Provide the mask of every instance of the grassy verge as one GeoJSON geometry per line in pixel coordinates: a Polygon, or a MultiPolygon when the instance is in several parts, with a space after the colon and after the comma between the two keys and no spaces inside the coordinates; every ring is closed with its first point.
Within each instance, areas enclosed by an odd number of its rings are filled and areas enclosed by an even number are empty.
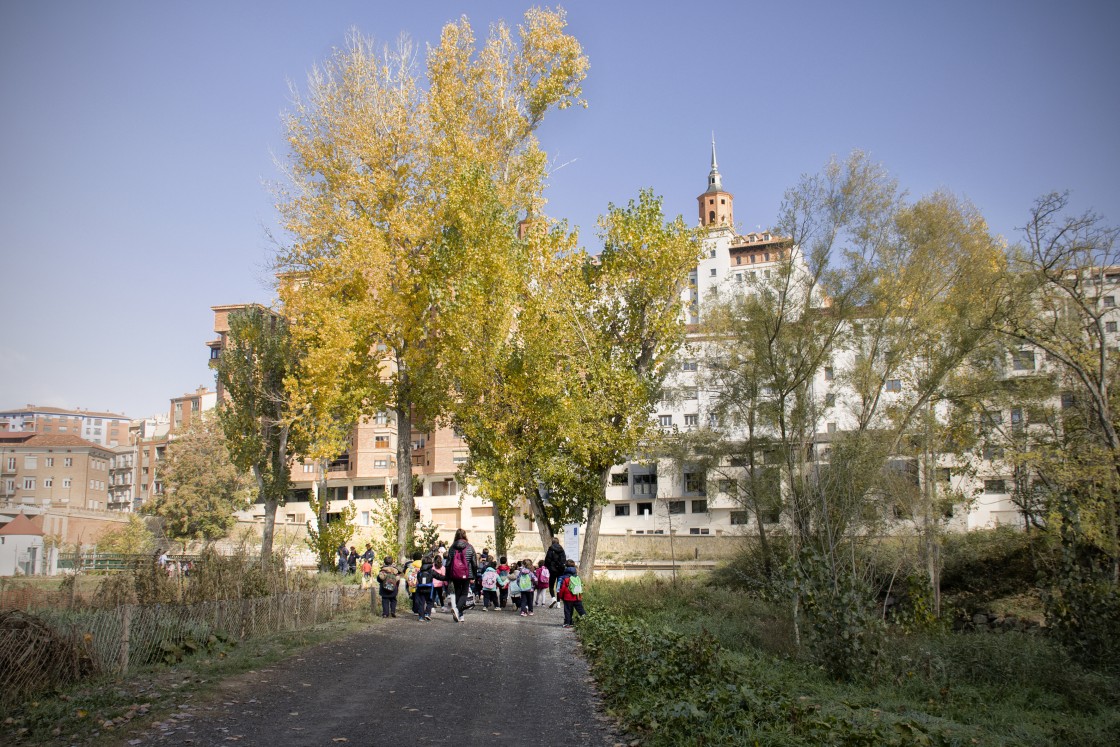
{"type": "Polygon", "coordinates": [[[865,681],[838,683],[797,656],[788,612],[739,593],[689,580],[675,586],[665,581],[650,579],[627,582],[596,582],[585,597],[592,613],[579,624],[579,633],[609,707],[646,745],[971,745],[1114,745],[1120,732],[1120,681],[1078,668],[1061,649],[1042,636],[1015,633],[938,634],[891,634],[880,668],[865,681]]]}
{"type": "Polygon", "coordinates": [[[0,708],[0,743],[36,745],[119,745],[126,735],[175,713],[182,704],[203,698],[218,687],[223,679],[268,665],[309,646],[336,639],[370,624],[371,618],[368,609],[356,609],[337,616],[334,620],[311,628],[246,640],[218,651],[189,658],[172,667],[154,667],[126,679],[107,677],[86,681],[53,693],[43,693],[34,700],[0,708]]]}

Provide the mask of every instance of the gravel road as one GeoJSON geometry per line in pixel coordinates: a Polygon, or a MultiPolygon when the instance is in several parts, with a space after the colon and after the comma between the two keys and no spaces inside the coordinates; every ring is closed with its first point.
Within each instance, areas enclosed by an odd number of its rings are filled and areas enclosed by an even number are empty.
{"type": "Polygon", "coordinates": [[[620,741],[602,710],[573,632],[562,628],[562,609],[539,608],[534,616],[522,618],[515,611],[492,612],[473,610],[457,625],[449,614],[433,614],[433,621],[422,623],[402,609],[397,619],[375,619],[365,631],[315,647],[276,664],[224,681],[217,696],[191,706],[124,744],[134,745],[453,745],[524,746],[615,745],[620,741]]]}

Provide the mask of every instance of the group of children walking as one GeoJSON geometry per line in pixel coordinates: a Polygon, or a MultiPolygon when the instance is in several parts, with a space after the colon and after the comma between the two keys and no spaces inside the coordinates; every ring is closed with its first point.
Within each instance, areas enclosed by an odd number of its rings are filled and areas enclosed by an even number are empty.
{"type": "MultiPolygon", "coordinates": [[[[529,558],[509,563],[505,556],[494,559],[486,549],[481,556],[475,556],[473,549],[466,541],[465,533],[460,529],[447,556],[434,551],[428,554],[414,553],[412,561],[399,570],[388,556],[376,577],[382,605],[382,617],[396,617],[398,595],[402,580],[411,600],[411,610],[421,622],[431,621],[432,609],[451,612],[455,622],[462,622],[468,609],[476,606],[476,600],[481,599],[483,612],[506,610],[508,604],[523,617],[533,616],[535,608],[545,603],[546,597],[551,596],[549,608],[564,604],[564,628],[572,628],[574,613],[585,614],[582,602],[582,581],[578,575],[575,560],[566,560],[555,580],[544,559],[534,564],[529,558]]],[[[372,574],[372,567],[363,563],[363,574],[372,574]]]]}

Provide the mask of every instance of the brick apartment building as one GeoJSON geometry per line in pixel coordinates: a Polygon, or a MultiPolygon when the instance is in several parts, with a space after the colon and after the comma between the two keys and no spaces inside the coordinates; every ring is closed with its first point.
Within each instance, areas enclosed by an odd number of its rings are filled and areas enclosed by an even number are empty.
{"type": "Polygon", "coordinates": [[[0,502],[45,508],[55,506],[106,511],[109,503],[110,465],[116,455],[114,450],[69,434],[22,432],[0,433],[0,502]]]}

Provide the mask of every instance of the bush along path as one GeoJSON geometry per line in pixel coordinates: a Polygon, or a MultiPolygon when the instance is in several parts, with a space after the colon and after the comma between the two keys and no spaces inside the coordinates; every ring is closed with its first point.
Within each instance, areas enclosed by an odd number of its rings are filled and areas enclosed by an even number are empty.
{"type": "Polygon", "coordinates": [[[538,609],[533,617],[522,617],[510,610],[499,612],[470,611],[461,625],[448,614],[435,614],[431,622],[418,622],[403,597],[397,619],[378,620],[357,634],[309,649],[276,664],[225,681],[214,698],[193,708],[187,716],[159,723],[121,743],[129,745],[331,745],[530,745],[618,745],[609,719],[603,715],[589,673],[573,632],[562,628],[562,609],[538,609]]]}
{"type": "Polygon", "coordinates": [[[789,653],[779,655],[756,647],[759,629],[768,624],[758,605],[726,590],[685,583],[676,589],[660,583],[607,583],[594,586],[590,614],[576,626],[607,708],[643,747],[739,745],[1110,745],[1119,744],[1120,714],[1114,679],[1077,669],[1054,643],[1026,634],[933,634],[894,641],[892,662],[874,680],[841,682],[829,678],[824,670],[789,653]]]}

